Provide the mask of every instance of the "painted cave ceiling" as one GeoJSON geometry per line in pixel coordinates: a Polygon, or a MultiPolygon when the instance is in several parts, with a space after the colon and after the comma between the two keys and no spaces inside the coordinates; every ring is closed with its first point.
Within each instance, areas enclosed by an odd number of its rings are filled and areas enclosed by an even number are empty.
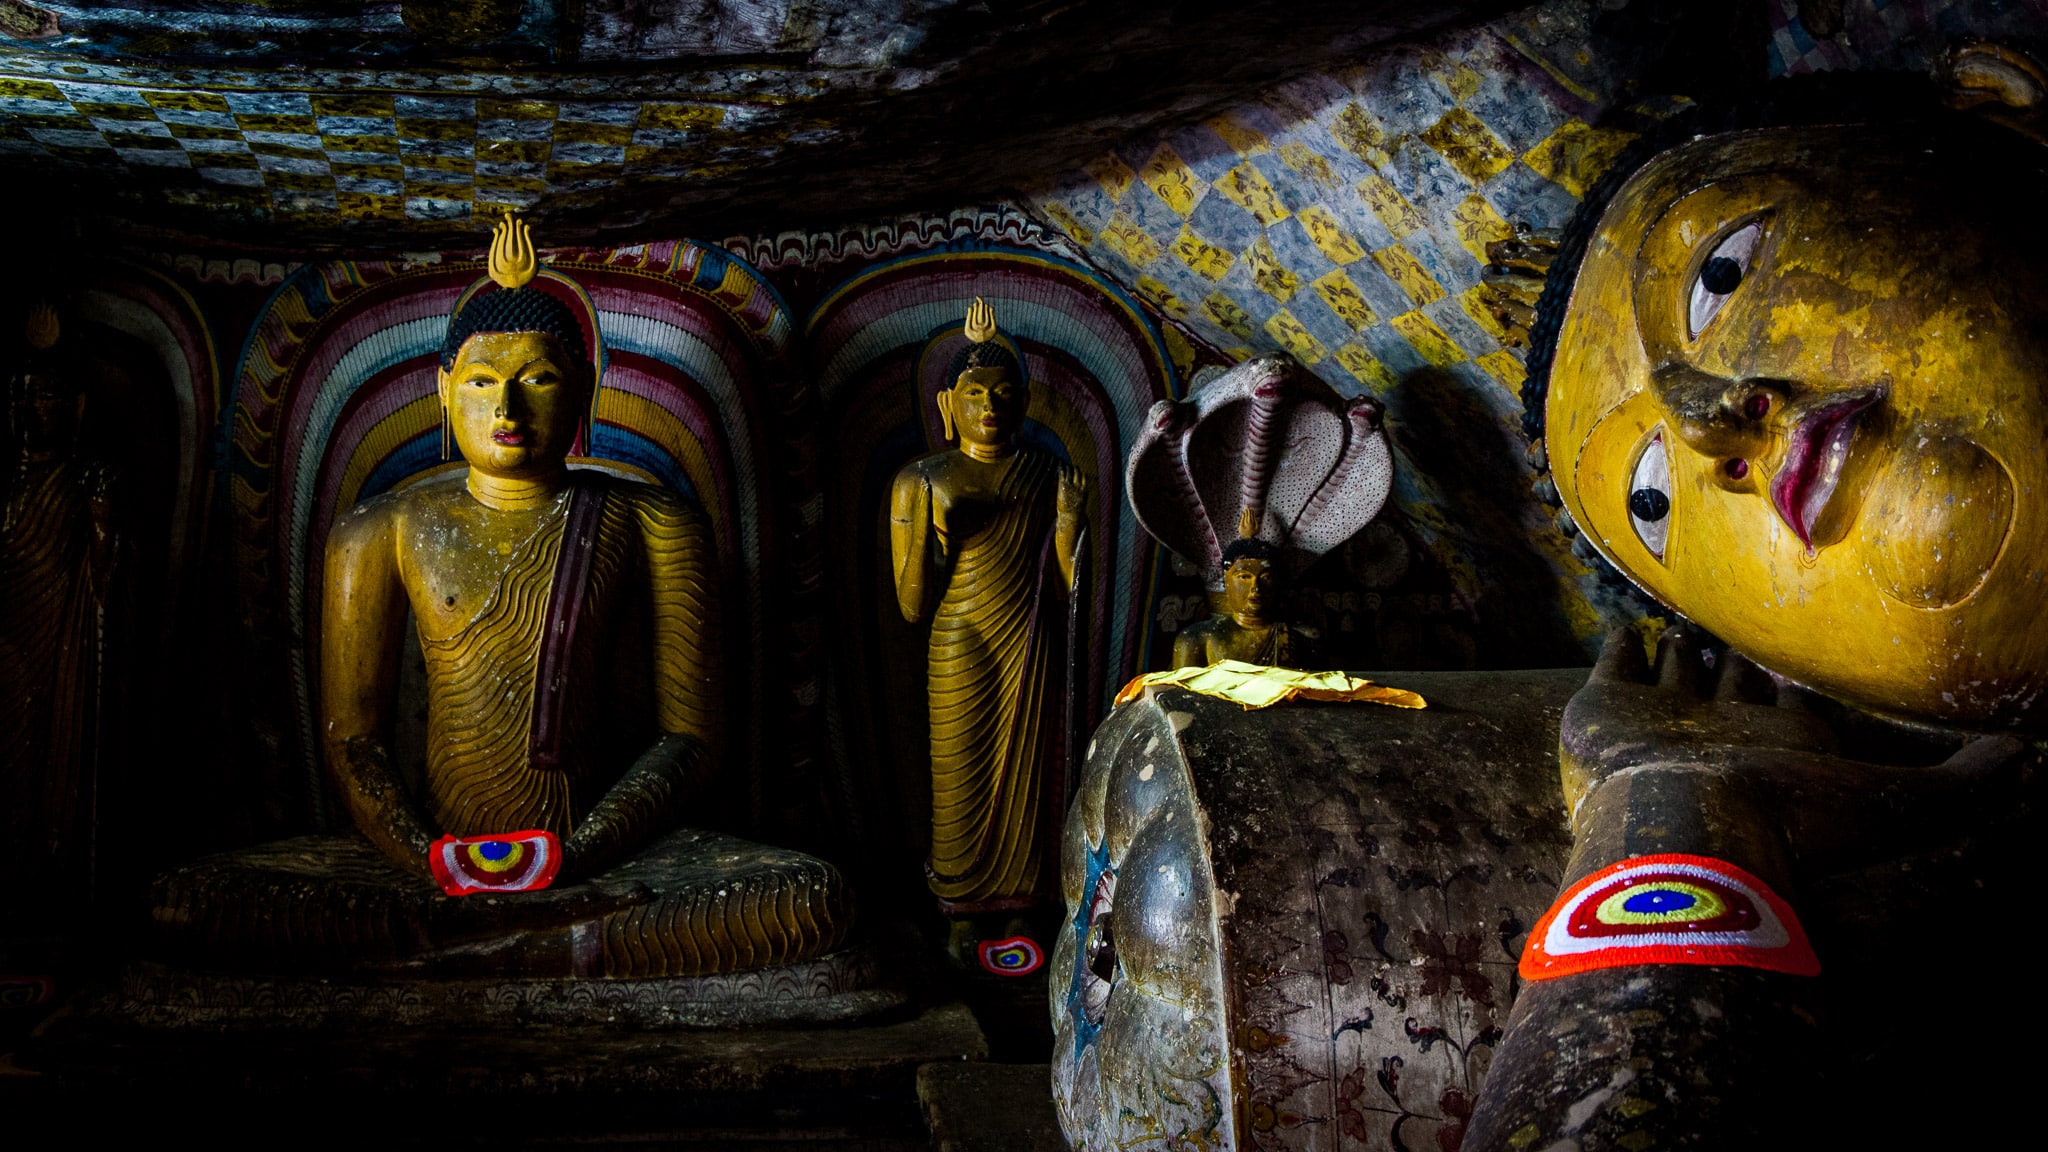
{"type": "Polygon", "coordinates": [[[1341,68],[1377,43],[1498,14],[1499,0],[1209,0],[1171,4],[1133,0],[396,0],[90,0],[82,3],[0,0],[0,172],[37,213],[102,213],[129,235],[208,240],[283,251],[419,247],[461,241],[503,206],[528,211],[553,243],[623,239],[641,230],[700,235],[817,225],[893,211],[977,202],[1099,154],[1131,130],[1194,116],[1304,70],[1341,68]]]}

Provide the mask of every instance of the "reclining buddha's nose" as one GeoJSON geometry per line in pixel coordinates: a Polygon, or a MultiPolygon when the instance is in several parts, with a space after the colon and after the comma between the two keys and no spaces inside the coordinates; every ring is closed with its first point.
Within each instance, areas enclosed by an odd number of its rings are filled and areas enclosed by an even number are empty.
{"type": "Polygon", "coordinates": [[[1722,470],[1735,480],[1746,477],[1751,460],[1767,451],[1771,443],[1770,418],[1783,406],[1784,388],[1766,381],[1732,379],[1707,373],[1687,364],[1668,364],[1654,373],[1654,392],[1661,407],[1671,417],[1675,435],[1694,451],[1720,461],[1722,470]]]}

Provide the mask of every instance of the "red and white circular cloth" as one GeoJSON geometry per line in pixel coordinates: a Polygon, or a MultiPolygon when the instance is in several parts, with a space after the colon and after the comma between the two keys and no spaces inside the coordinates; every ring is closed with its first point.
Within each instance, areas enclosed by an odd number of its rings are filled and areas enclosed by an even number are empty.
{"type": "Polygon", "coordinates": [[[1724,860],[1685,854],[1658,854],[1631,858],[1612,864],[1575,883],[1556,900],[1530,933],[1518,969],[1525,979],[1540,980],[1603,968],[1650,964],[1744,966],[1804,976],[1817,975],[1820,965],[1792,908],[1756,876],[1724,860]]]}
{"type": "Polygon", "coordinates": [[[561,863],[559,841],[553,833],[543,830],[530,830],[492,836],[472,837],[444,836],[433,845],[428,858],[435,881],[449,896],[462,896],[482,892],[518,892],[545,889],[551,883],[561,863]]]}

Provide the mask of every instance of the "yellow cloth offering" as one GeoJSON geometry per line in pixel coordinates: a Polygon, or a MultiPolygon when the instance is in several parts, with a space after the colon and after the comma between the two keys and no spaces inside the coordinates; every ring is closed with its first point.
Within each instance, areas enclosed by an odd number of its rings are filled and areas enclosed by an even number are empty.
{"type": "Polygon", "coordinates": [[[1416,692],[1379,685],[1338,671],[1307,672],[1226,660],[1204,667],[1185,667],[1172,671],[1144,674],[1133,679],[1119,692],[1115,702],[1120,705],[1138,697],[1146,688],[1169,685],[1236,702],[1248,709],[1261,709],[1293,698],[1337,702],[1373,702],[1402,708],[1425,709],[1426,701],[1416,692]]]}

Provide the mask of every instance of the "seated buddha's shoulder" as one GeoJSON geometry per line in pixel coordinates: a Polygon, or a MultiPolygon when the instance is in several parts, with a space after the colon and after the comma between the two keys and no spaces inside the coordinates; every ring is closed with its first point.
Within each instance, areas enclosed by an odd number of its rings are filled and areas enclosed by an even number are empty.
{"type": "Polygon", "coordinates": [[[942,484],[954,470],[954,465],[961,454],[955,450],[942,450],[907,462],[899,469],[895,481],[895,485],[918,484],[927,485],[942,484]]]}
{"type": "Polygon", "coordinates": [[[438,517],[452,502],[466,497],[463,487],[463,474],[456,470],[362,500],[337,516],[330,530],[330,538],[346,538],[382,534],[410,522],[438,517]]]}

